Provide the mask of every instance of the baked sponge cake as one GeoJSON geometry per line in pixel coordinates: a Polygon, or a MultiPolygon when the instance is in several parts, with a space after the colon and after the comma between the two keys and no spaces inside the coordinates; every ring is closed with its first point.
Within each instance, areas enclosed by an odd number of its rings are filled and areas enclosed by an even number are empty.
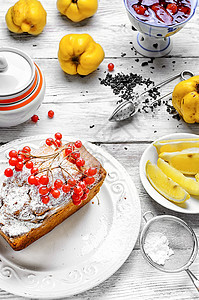
{"type": "Polygon", "coordinates": [[[3,182],[0,193],[0,233],[6,240],[14,250],[22,250],[35,241],[46,234],[90,201],[99,191],[103,183],[107,173],[98,160],[87,151],[80,141],[73,143],[62,143],[62,137],[61,133],[55,133],[55,139],[49,138],[44,143],[39,149],[33,150],[26,146],[20,150],[11,150],[9,153],[9,161],[10,167],[4,171],[5,179],[3,182]]]}

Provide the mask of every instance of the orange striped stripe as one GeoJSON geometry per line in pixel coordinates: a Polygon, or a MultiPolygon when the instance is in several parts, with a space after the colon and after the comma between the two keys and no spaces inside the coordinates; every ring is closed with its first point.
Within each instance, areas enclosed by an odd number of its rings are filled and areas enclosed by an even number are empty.
{"type": "Polygon", "coordinates": [[[8,111],[20,108],[28,104],[36,98],[41,90],[41,89],[43,85],[43,78],[40,70],[38,66],[35,64],[39,72],[40,78],[40,82],[38,87],[34,94],[28,99],[25,101],[16,105],[9,107],[0,107],[0,111],[8,111]]]}
{"type": "Polygon", "coordinates": [[[30,94],[31,94],[31,93],[34,89],[36,85],[37,81],[37,72],[35,69],[35,78],[34,82],[32,86],[28,91],[21,95],[17,97],[10,99],[8,99],[0,100],[0,104],[3,103],[3,104],[6,103],[13,103],[18,101],[24,98],[30,94]]]}

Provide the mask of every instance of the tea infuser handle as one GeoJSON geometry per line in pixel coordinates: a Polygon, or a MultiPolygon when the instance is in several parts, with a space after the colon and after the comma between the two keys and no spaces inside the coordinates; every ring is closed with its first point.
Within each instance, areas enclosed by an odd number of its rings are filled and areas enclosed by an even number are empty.
{"type": "Polygon", "coordinates": [[[195,275],[188,269],[185,269],[185,270],[189,276],[197,290],[199,293],[199,281],[195,275]]]}
{"type": "Polygon", "coordinates": [[[190,70],[186,70],[182,71],[180,75],[181,79],[182,80],[190,79],[185,77],[186,75],[190,77],[190,78],[194,76],[193,72],[189,71],[190,70]]]}
{"type": "Polygon", "coordinates": [[[144,219],[146,223],[152,218],[154,217],[154,216],[153,212],[149,211],[145,212],[143,215],[143,219],[144,219]],[[148,216],[146,215],[151,215],[151,218],[150,219],[146,217],[148,216]]]}
{"type": "Polygon", "coordinates": [[[3,72],[7,70],[8,64],[6,58],[4,56],[0,56],[0,72],[3,72]]]}

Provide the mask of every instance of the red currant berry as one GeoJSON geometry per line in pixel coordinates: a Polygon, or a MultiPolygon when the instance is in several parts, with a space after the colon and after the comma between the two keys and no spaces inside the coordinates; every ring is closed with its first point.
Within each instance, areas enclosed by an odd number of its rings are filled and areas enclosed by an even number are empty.
{"type": "Polygon", "coordinates": [[[36,186],[40,185],[39,180],[40,178],[36,176],[35,177],[35,184],[34,182],[35,186],[36,186]]]}
{"type": "Polygon", "coordinates": [[[51,146],[53,143],[53,139],[51,138],[47,138],[46,141],[46,145],[51,146]]]}
{"type": "Polygon", "coordinates": [[[6,170],[5,168],[4,175],[7,177],[12,177],[13,175],[13,170],[11,168],[7,168],[6,170]]]}
{"type": "Polygon", "coordinates": [[[86,185],[84,181],[80,181],[79,184],[79,185],[84,191],[86,189],[86,185]]]}
{"type": "Polygon", "coordinates": [[[76,165],[79,167],[81,167],[85,165],[85,160],[81,158],[78,158],[76,161],[76,165]]]}
{"type": "Polygon", "coordinates": [[[168,10],[173,14],[175,14],[177,12],[178,8],[176,4],[174,3],[169,3],[166,8],[168,10]]]}
{"type": "Polygon", "coordinates": [[[57,139],[55,141],[56,146],[59,147],[62,145],[62,144],[61,140],[57,139]]]}
{"type": "Polygon", "coordinates": [[[54,199],[55,197],[55,199],[59,198],[60,195],[60,191],[56,189],[51,189],[51,193],[54,199]]]}
{"type": "Polygon", "coordinates": [[[22,150],[22,152],[29,153],[31,152],[31,148],[29,146],[25,146],[22,150]]]}
{"type": "Polygon", "coordinates": [[[81,197],[79,194],[75,194],[75,192],[72,196],[73,201],[79,201],[81,197]]]}
{"type": "Polygon", "coordinates": [[[137,4],[133,5],[133,7],[137,14],[142,15],[144,15],[146,10],[146,8],[145,7],[141,5],[135,5],[137,4]]]}
{"type": "Polygon", "coordinates": [[[9,164],[12,166],[16,166],[16,165],[18,162],[17,158],[13,157],[12,156],[9,160],[9,164]]]}
{"type": "Polygon", "coordinates": [[[75,186],[76,184],[76,180],[72,178],[68,179],[68,184],[71,186],[75,186]]]}
{"type": "Polygon", "coordinates": [[[49,191],[49,189],[45,186],[41,186],[39,189],[39,193],[42,195],[46,195],[49,191]]]}
{"type": "Polygon", "coordinates": [[[28,178],[28,182],[30,185],[34,185],[36,183],[36,179],[34,175],[30,175],[28,178]]]}
{"type": "Polygon", "coordinates": [[[90,167],[88,170],[88,174],[89,176],[93,176],[96,175],[97,171],[97,169],[93,167],[90,167]]]}
{"type": "Polygon", "coordinates": [[[86,194],[88,194],[90,190],[87,188],[84,190],[85,195],[86,194]]]}
{"type": "Polygon", "coordinates": [[[84,179],[86,184],[90,185],[94,183],[95,182],[95,178],[93,177],[87,177],[84,179]]]}
{"type": "Polygon", "coordinates": [[[13,157],[17,158],[18,156],[18,152],[15,150],[11,150],[9,153],[9,157],[13,157]]]}
{"type": "Polygon", "coordinates": [[[67,156],[71,154],[72,153],[72,149],[70,148],[66,148],[65,151],[65,155],[67,156]]]}
{"type": "Polygon", "coordinates": [[[55,139],[60,140],[62,139],[62,134],[58,132],[55,134],[55,139]]]}
{"type": "Polygon", "coordinates": [[[74,188],[74,193],[80,195],[84,192],[83,191],[81,187],[79,186],[78,186],[74,188]]]}
{"type": "Polygon", "coordinates": [[[74,159],[78,159],[80,157],[80,153],[78,152],[75,152],[71,153],[71,155],[74,159]]]}
{"type": "Polygon", "coordinates": [[[31,170],[31,174],[37,174],[39,170],[38,169],[37,167],[33,167],[31,170]]]}
{"type": "Polygon", "coordinates": [[[54,111],[53,110],[49,110],[48,112],[48,116],[51,120],[54,116],[54,111]]]}
{"type": "Polygon", "coordinates": [[[31,169],[33,168],[33,162],[29,160],[30,161],[25,162],[27,163],[25,164],[26,168],[31,169]]]}
{"type": "Polygon", "coordinates": [[[44,204],[47,204],[50,200],[49,196],[42,196],[41,199],[44,204]]]}
{"type": "Polygon", "coordinates": [[[59,179],[55,180],[54,185],[54,186],[56,189],[60,189],[61,188],[63,184],[62,180],[59,179]]]}
{"type": "Polygon", "coordinates": [[[62,191],[65,193],[69,193],[71,189],[70,185],[68,184],[64,184],[62,187],[62,191]]]}
{"type": "Polygon", "coordinates": [[[79,140],[77,140],[74,145],[75,145],[76,148],[81,148],[82,146],[82,142],[79,140]]]}
{"type": "Polygon", "coordinates": [[[24,162],[23,161],[25,157],[22,155],[18,155],[17,159],[19,163],[20,162],[24,162]]]}
{"type": "Polygon", "coordinates": [[[16,165],[16,167],[18,170],[22,170],[24,165],[23,166],[23,162],[19,161],[18,161],[16,165]]]}
{"type": "Polygon", "coordinates": [[[35,123],[37,123],[39,119],[38,115],[33,115],[31,118],[31,120],[35,123]]]}
{"type": "Polygon", "coordinates": [[[49,177],[45,175],[42,175],[39,180],[39,183],[43,185],[47,185],[49,182],[49,177]]]}
{"type": "Polygon", "coordinates": [[[75,148],[76,147],[72,144],[68,144],[68,148],[71,148],[72,150],[73,152],[75,148]]]}
{"type": "Polygon", "coordinates": [[[83,193],[83,196],[81,198],[82,201],[86,200],[88,196],[89,195],[85,193],[84,195],[83,193]]]}
{"type": "Polygon", "coordinates": [[[108,65],[108,69],[109,71],[113,71],[114,69],[114,64],[113,63],[109,63],[108,65]]]}
{"type": "MultiPolygon", "coordinates": [[[[73,204],[75,205],[79,205],[83,202],[82,201],[81,199],[75,199],[75,197],[73,197],[74,199],[73,200],[73,204]]],[[[74,193],[74,195],[75,195],[75,194],[74,193]]]]}

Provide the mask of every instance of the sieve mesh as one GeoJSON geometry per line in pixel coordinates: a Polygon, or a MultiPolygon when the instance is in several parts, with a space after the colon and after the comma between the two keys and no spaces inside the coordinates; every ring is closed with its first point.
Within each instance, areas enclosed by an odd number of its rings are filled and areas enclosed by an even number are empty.
{"type": "Polygon", "coordinates": [[[154,267],[163,271],[168,272],[177,272],[181,271],[189,266],[194,260],[196,256],[197,252],[197,240],[195,234],[191,228],[182,220],[178,218],[171,216],[159,216],[150,220],[146,225],[141,235],[140,242],[141,249],[144,256],[154,267]],[[164,264],[160,264],[155,262],[149,255],[146,247],[147,243],[147,239],[150,239],[150,235],[157,236],[157,239],[159,239],[161,234],[166,237],[168,241],[169,247],[174,253],[166,260],[164,264]]]}

